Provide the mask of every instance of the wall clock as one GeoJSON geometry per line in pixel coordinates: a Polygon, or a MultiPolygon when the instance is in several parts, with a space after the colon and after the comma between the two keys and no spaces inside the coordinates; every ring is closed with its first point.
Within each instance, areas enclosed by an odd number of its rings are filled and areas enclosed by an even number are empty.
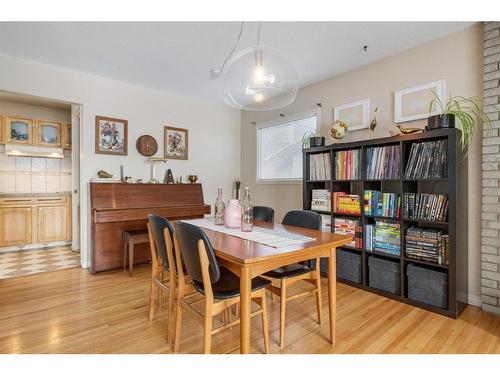
{"type": "Polygon", "coordinates": [[[156,140],[152,136],[148,135],[142,135],[137,139],[136,143],[136,147],[139,153],[142,155],[147,157],[152,156],[156,153],[158,149],[158,145],[156,140]]]}

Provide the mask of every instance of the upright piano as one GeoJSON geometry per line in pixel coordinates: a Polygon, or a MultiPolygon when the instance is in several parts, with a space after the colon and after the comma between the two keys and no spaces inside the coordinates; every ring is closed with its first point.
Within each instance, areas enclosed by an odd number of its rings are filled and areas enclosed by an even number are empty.
{"type": "MultiPolygon", "coordinates": [[[[92,236],[91,269],[92,273],[118,268],[122,266],[122,233],[127,230],[147,229],[147,215],[151,213],[165,217],[171,220],[190,218],[200,218],[210,213],[210,206],[204,203],[202,184],[147,184],[125,183],[103,183],[91,182],[90,186],[92,221],[92,236]]],[[[149,245],[136,245],[134,263],[142,263],[147,261],[150,257],[149,245]]]]}

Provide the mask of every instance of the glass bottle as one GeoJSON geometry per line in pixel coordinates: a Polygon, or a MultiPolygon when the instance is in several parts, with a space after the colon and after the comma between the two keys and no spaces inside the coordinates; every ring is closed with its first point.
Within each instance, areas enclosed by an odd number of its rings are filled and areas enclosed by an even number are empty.
{"type": "Polygon", "coordinates": [[[215,203],[214,210],[214,220],[216,225],[224,225],[224,217],[225,205],[222,191],[222,187],[218,187],[218,195],[215,203]]]}
{"type": "Polygon", "coordinates": [[[249,187],[245,187],[245,195],[242,206],[241,223],[241,230],[244,232],[249,232],[253,230],[253,205],[252,205],[250,196],[249,187]]]}

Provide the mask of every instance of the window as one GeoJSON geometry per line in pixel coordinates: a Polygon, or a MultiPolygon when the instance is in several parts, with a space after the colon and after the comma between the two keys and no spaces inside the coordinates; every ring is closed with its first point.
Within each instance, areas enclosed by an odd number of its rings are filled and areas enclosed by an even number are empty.
{"type": "Polygon", "coordinates": [[[317,128],[319,115],[316,111],[307,113],[289,118],[258,125],[257,130],[257,181],[275,181],[298,180],[302,180],[302,137],[307,132],[315,132],[317,128]]]}

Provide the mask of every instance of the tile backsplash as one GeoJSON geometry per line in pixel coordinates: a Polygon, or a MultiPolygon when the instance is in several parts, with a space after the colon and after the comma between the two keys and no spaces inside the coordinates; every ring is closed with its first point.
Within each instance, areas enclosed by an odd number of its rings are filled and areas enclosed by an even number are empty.
{"type": "Polygon", "coordinates": [[[18,157],[8,156],[4,153],[0,153],[0,193],[42,193],[67,192],[71,191],[71,157],[68,156],[62,159],[39,158],[33,157],[18,157]]]}

